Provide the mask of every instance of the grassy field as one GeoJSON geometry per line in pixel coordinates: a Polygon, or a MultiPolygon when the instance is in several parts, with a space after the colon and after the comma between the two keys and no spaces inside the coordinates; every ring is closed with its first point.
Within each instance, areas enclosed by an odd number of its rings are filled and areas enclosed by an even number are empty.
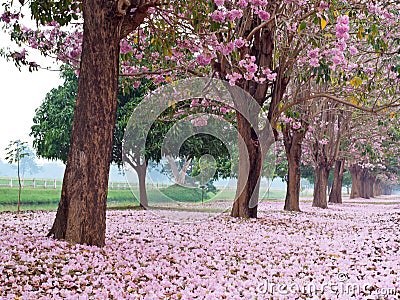
{"type": "MultiPolygon", "coordinates": [[[[21,210],[56,210],[57,208],[61,193],[61,189],[42,189],[26,187],[22,189],[21,200],[21,210]]],[[[150,189],[147,191],[149,202],[154,201],[158,203],[168,202],[172,199],[181,202],[201,202],[201,190],[199,189],[176,187],[173,186],[168,188],[161,188],[159,191],[155,189],[150,189]]],[[[138,206],[138,202],[133,194],[130,190],[109,190],[107,200],[107,204],[108,208],[122,208],[138,206]]],[[[18,192],[18,188],[0,187],[0,211],[15,211],[17,207],[18,192]]],[[[234,199],[235,193],[235,189],[225,189],[215,194],[211,193],[205,194],[204,201],[225,200],[230,200],[234,199]]],[[[265,199],[283,199],[285,195],[285,191],[281,191],[271,190],[273,191],[259,193],[265,199]]]]}

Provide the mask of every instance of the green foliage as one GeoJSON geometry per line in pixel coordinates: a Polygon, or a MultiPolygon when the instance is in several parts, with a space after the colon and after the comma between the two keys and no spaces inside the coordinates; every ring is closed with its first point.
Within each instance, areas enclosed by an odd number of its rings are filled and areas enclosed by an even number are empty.
{"type": "MultiPolygon", "coordinates": [[[[201,188],[193,187],[186,187],[178,185],[172,185],[166,188],[160,189],[160,192],[167,196],[175,201],[182,202],[201,202],[202,196],[202,190],[201,188]]],[[[204,199],[209,199],[209,197],[206,192],[204,195],[204,199]]]]}
{"type": "MultiPolygon", "coordinates": [[[[34,139],[33,144],[39,157],[66,162],[68,155],[74,110],[78,85],[78,80],[72,69],[66,68],[62,72],[61,76],[64,80],[64,84],[55,89],[52,89],[46,96],[44,101],[36,111],[36,114],[33,120],[34,124],[31,128],[31,135],[34,139]]],[[[123,90],[119,88],[118,95],[118,106],[113,145],[112,162],[122,165],[122,142],[126,125],[133,110],[143,98],[148,89],[145,84],[139,88],[127,87],[123,90]]]]}
{"type": "Polygon", "coordinates": [[[15,141],[11,141],[6,149],[5,149],[7,153],[6,154],[5,160],[10,164],[19,163],[24,157],[29,156],[29,152],[27,151],[28,147],[26,142],[22,142],[21,140],[17,140],[15,141]]]}
{"type": "Polygon", "coordinates": [[[64,69],[60,75],[64,80],[64,84],[55,89],[52,89],[46,96],[44,101],[39,108],[35,111],[36,113],[33,119],[34,125],[32,126],[30,135],[34,137],[33,145],[39,157],[66,162],[68,155],[70,136],[72,129],[72,122],[76,96],[78,85],[78,80],[71,69],[64,69]]]}
{"type": "Polygon", "coordinates": [[[198,134],[193,136],[184,142],[181,149],[181,154],[193,158],[198,158],[193,161],[192,177],[198,175],[202,169],[206,170],[207,169],[204,165],[205,161],[201,161],[200,158],[204,155],[211,155],[215,160],[215,164],[208,166],[208,168],[215,167],[216,171],[212,179],[225,178],[232,176],[231,171],[231,159],[228,159],[230,155],[228,150],[225,144],[221,140],[214,136],[207,134],[198,134]]]}
{"type": "MultiPolygon", "coordinates": [[[[77,1],[67,0],[52,1],[46,0],[35,0],[30,2],[31,14],[38,24],[44,25],[53,21],[53,20],[57,22],[62,26],[66,25],[73,20],[78,20],[78,16],[75,12],[80,6],[80,2],[77,1]]],[[[23,4],[24,1],[25,0],[21,0],[23,4]]]]}

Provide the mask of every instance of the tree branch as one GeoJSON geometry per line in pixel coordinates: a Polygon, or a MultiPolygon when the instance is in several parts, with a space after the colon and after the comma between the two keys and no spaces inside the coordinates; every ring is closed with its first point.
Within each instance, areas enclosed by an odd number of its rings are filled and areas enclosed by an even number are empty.
{"type": "Polygon", "coordinates": [[[148,15],[148,9],[152,7],[160,6],[162,3],[156,0],[147,2],[148,3],[141,3],[144,2],[139,0],[133,5],[128,9],[132,9],[136,8],[136,10],[131,14],[126,15],[121,26],[120,37],[120,39],[124,39],[127,36],[133,31],[141,24],[142,24],[144,20],[148,15]]]}

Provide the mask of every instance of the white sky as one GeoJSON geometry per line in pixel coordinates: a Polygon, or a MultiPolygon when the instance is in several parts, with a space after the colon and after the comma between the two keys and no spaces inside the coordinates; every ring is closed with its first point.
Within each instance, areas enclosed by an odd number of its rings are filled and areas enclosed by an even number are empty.
{"type": "MultiPolygon", "coordinates": [[[[62,83],[58,72],[42,70],[30,73],[26,68],[21,68],[21,73],[12,62],[7,62],[4,58],[0,57],[0,160],[4,161],[5,149],[11,140],[19,139],[29,142],[30,147],[32,147],[32,139],[29,135],[35,113],[35,109],[39,107],[47,92],[56,87],[62,83]]],[[[0,47],[3,42],[1,38],[0,47]]]]}
{"type": "MultiPolygon", "coordinates": [[[[59,77],[59,72],[53,71],[40,70],[35,72],[29,72],[27,68],[22,67],[20,72],[13,62],[7,62],[4,57],[0,57],[0,160],[4,161],[5,149],[11,140],[15,140],[19,139],[28,142],[32,149],[32,138],[29,136],[30,128],[33,124],[32,120],[35,114],[35,109],[39,107],[47,92],[61,84],[62,80],[59,77]]],[[[40,64],[46,67],[51,66],[56,70],[57,66],[52,59],[43,58],[40,54],[31,52],[28,56],[29,60],[36,61],[40,64]]],[[[10,42],[10,37],[0,29],[0,48],[5,48],[11,46],[11,48],[21,50],[15,44],[10,42]]],[[[24,23],[34,27],[34,22],[29,19],[29,11],[22,11],[25,14],[24,23]]]]}

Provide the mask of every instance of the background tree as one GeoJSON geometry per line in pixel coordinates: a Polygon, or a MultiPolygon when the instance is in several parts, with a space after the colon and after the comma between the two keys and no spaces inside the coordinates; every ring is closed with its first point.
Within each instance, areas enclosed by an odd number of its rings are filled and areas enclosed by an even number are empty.
{"type": "Polygon", "coordinates": [[[17,163],[17,172],[19,189],[18,190],[18,197],[17,212],[20,213],[21,193],[22,188],[21,181],[21,172],[20,164],[21,166],[21,161],[24,157],[29,156],[28,147],[26,142],[22,142],[21,140],[17,140],[15,141],[11,141],[8,146],[5,150],[7,151],[5,159],[11,164],[17,163]]]}
{"type": "Polygon", "coordinates": [[[36,156],[34,152],[28,147],[27,147],[25,152],[28,154],[21,159],[20,163],[20,167],[22,177],[23,179],[28,172],[31,176],[37,173],[41,170],[41,167],[39,167],[35,160],[36,156]]]}

